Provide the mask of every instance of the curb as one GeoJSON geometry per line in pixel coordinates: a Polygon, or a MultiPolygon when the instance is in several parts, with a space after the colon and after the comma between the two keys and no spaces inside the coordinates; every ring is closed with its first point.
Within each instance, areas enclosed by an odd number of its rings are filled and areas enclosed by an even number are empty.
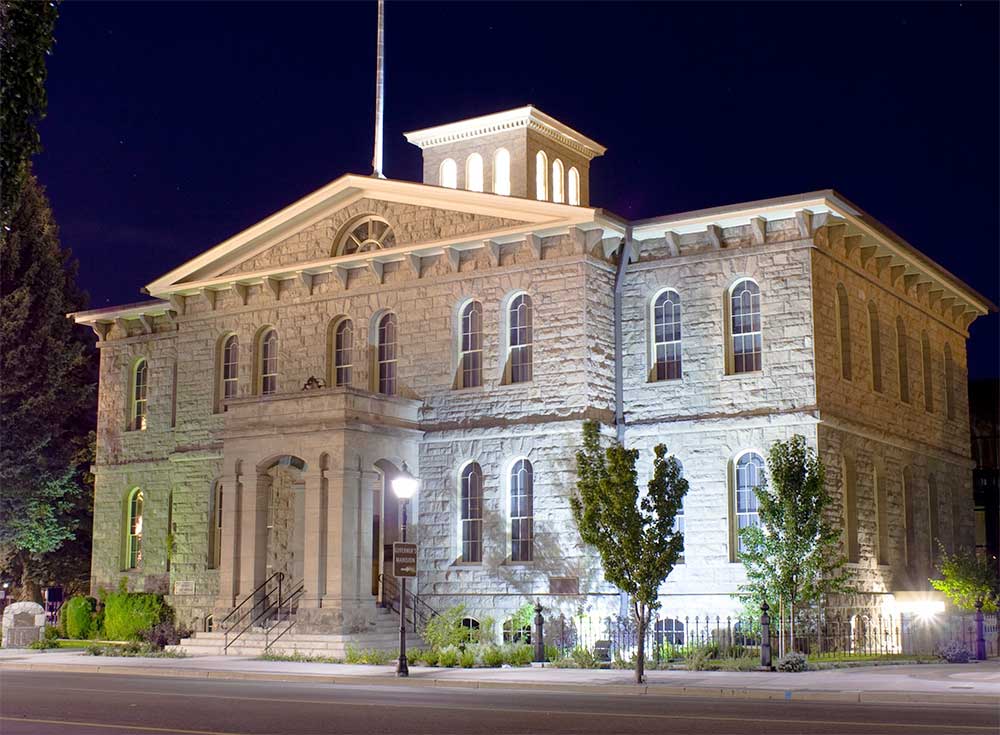
{"type": "Polygon", "coordinates": [[[673,686],[662,684],[637,686],[614,684],[587,684],[536,682],[521,680],[510,681],[427,678],[418,677],[403,679],[387,676],[358,675],[350,676],[293,673],[236,671],[212,669],[149,668],[127,665],[11,663],[0,663],[0,671],[21,671],[63,673],[112,674],[135,676],[206,679],[222,681],[255,681],[329,684],[341,686],[362,685],[514,690],[525,689],[572,693],[594,693],[621,696],[691,697],[753,700],[835,702],[872,704],[921,703],[925,704],[1000,705],[1000,696],[972,694],[907,691],[817,690],[794,690],[716,687],[673,686]]]}

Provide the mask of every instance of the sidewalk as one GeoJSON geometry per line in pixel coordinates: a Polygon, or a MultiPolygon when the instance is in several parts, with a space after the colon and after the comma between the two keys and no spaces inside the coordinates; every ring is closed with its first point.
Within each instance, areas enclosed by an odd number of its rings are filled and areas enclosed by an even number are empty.
{"type": "Polygon", "coordinates": [[[157,658],[94,657],[75,651],[29,651],[0,649],[0,679],[5,671],[43,671],[207,678],[223,680],[254,680],[322,683],[336,685],[382,685],[528,689],[582,693],[598,691],[607,694],[719,697],[881,703],[911,703],[1000,704],[1000,660],[959,665],[939,664],[864,667],[799,673],[647,671],[647,683],[641,687],[631,683],[632,671],[539,668],[461,669],[411,667],[409,679],[396,679],[392,666],[378,666],[265,661],[235,656],[210,656],[179,659],[157,658]]]}

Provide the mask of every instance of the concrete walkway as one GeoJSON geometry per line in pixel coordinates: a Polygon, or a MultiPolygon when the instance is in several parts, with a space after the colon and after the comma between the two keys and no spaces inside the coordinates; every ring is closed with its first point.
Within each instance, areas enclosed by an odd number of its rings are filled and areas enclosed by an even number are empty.
{"type": "Polygon", "coordinates": [[[959,665],[937,664],[864,667],[798,673],[650,671],[643,687],[632,684],[632,671],[540,668],[462,669],[412,667],[409,679],[396,679],[392,666],[376,666],[265,661],[235,656],[209,656],[178,659],[160,658],[97,657],[74,651],[48,651],[0,650],[0,679],[4,670],[59,671],[126,674],[140,676],[206,677],[216,679],[314,682],[341,685],[385,685],[481,688],[524,688],[583,693],[597,691],[608,694],[730,697],[754,699],[819,700],[823,701],[1000,704],[1000,660],[959,665]]]}

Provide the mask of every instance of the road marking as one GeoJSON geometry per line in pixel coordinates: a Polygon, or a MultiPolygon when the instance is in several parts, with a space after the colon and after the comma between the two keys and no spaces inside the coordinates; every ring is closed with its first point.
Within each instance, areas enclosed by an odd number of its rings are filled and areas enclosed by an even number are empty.
{"type": "MultiPolygon", "coordinates": [[[[348,699],[326,699],[322,700],[281,698],[249,697],[198,693],[179,693],[142,690],[120,690],[60,687],[60,691],[72,691],[149,696],[220,699],[235,701],[266,702],[293,704],[338,705],[373,708],[426,709],[478,712],[501,712],[519,714],[549,714],[588,717],[726,722],[777,723],[795,725],[819,725],[882,728],[900,728],[927,729],[937,731],[981,731],[997,733],[997,726],[877,722],[798,719],[790,719],[767,717],[717,716],[647,713],[627,713],[578,710],[509,708],[483,706],[382,702],[367,702],[348,699]]],[[[177,730],[182,733],[197,733],[201,735],[233,735],[237,734],[177,730]]],[[[172,731],[151,727],[152,731],[172,731]]]]}
{"type": "Polygon", "coordinates": [[[59,720],[4,716],[0,716],[0,720],[38,724],[64,725],[71,726],[109,729],[167,733],[176,733],[180,735],[243,735],[240,733],[216,731],[196,730],[135,725],[114,724],[59,720]]]}

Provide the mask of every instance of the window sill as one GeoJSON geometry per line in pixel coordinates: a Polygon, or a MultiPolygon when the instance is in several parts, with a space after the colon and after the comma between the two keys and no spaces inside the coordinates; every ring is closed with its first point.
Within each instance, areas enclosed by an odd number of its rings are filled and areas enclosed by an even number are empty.
{"type": "Polygon", "coordinates": [[[453,388],[451,392],[454,394],[460,394],[474,392],[480,392],[485,390],[486,388],[485,384],[482,385],[469,387],[457,387],[453,388]]]}
{"type": "Polygon", "coordinates": [[[676,378],[654,379],[650,379],[645,382],[649,385],[668,384],[678,384],[683,383],[683,376],[676,378]]]}
{"type": "Polygon", "coordinates": [[[503,567],[510,568],[533,568],[536,564],[535,560],[527,561],[514,561],[508,558],[502,564],[503,567]]]}
{"type": "Polygon", "coordinates": [[[483,562],[466,562],[461,560],[457,560],[451,563],[451,567],[456,568],[479,568],[483,567],[483,562]]]}
{"type": "Polygon", "coordinates": [[[762,369],[757,371],[737,373],[723,373],[720,377],[721,380],[729,380],[729,381],[742,379],[762,377],[766,372],[762,369]]]}

